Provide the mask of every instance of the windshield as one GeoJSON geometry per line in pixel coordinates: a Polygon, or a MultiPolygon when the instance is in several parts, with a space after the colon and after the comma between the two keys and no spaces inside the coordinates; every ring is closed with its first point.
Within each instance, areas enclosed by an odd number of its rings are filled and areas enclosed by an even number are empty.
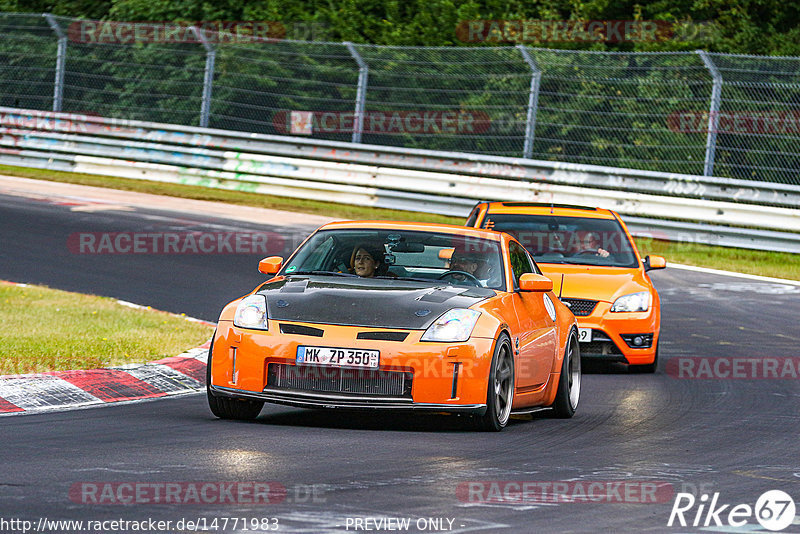
{"type": "Polygon", "coordinates": [[[316,233],[292,256],[282,270],[280,274],[316,274],[334,276],[352,276],[429,282],[433,284],[448,284],[503,289],[505,280],[499,243],[495,241],[444,233],[391,230],[358,229],[354,230],[323,230],[316,233]]]}
{"type": "Polygon", "coordinates": [[[511,234],[523,244],[533,256],[537,263],[552,263],[573,264],[636,268],[639,264],[630,241],[617,220],[592,218],[543,215],[489,214],[484,222],[484,227],[511,234]]]}

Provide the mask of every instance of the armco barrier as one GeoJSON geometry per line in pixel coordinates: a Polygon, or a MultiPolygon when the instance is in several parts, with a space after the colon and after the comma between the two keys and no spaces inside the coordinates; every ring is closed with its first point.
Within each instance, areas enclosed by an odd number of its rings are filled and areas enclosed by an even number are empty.
{"type": "Polygon", "coordinates": [[[519,159],[323,141],[113,119],[93,116],[0,108],[0,164],[34,167],[239,190],[276,195],[463,216],[477,200],[512,200],[594,205],[614,209],[627,217],[635,233],[650,234],[664,239],[700,241],[727,246],[800,252],[800,186],[519,159]]]}

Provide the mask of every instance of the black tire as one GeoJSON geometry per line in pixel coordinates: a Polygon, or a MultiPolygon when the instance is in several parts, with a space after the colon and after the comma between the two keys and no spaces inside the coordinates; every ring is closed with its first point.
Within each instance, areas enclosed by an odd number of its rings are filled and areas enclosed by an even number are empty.
{"type": "Polygon", "coordinates": [[[574,414],[577,408],[580,396],[581,380],[581,365],[580,348],[576,331],[573,328],[570,332],[565,350],[565,354],[562,365],[556,397],[552,405],[556,417],[563,418],[571,418],[574,414]]]}
{"type": "Polygon", "coordinates": [[[629,372],[633,373],[644,374],[650,374],[655,373],[657,369],[658,361],[659,348],[657,344],[654,360],[651,364],[633,365],[629,365],[629,372]]]}
{"type": "Polygon", "coordinates": [[[213,395],[210,388],[211,384],[211,364],[213,348],[213,338],[209,351],[207,361],[206,381],[207,387],[207,397],[210,410],[217,417],[222,419],[245,420],[250,420],[255,419],[263,408],[264,402],[230,398],[220,397],[213,395]]]}
{"type": "Polygon", "coordinates": [[[514,395],[514,370],[513,351],[509,337],[504,332],[497,339],[493,356],[487,390],[487,408],[485,414],[476,419],[476,428],[483,431],[501,431],[509,422],[514,395]]]}

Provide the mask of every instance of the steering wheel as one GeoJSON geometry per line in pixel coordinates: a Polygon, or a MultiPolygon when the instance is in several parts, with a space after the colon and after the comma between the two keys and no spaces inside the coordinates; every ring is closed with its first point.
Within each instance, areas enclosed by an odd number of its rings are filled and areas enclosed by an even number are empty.
{"type": "Polygon", "coordinates": [[[572,254],[572,256],[576,256],[580,255],[587,254],[599,255],[597,249],[585,249],[576,252],[572,254]]]}
{"type": "MultiPolygon", "coordinates": [[[[481,286],[480,281],[473,275],[467,272],[458,270],[449,270],[438,277],[438,280],[443,280],[449,277],[453,277],[455,275],[461,275],[467,280],[471,282],[476,286],[481,286]]],[[[454,278],[455,280],[460,282],[461,280],[454,278]]]]}

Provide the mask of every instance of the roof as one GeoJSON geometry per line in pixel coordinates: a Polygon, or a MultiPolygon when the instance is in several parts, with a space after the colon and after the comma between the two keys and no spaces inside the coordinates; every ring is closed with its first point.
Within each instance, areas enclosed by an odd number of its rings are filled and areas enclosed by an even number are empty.
{"type": "Polygon", "coordinates": [[[409,231],[422,231],[455,234],[462,236],[487,239],[497,241],[502,240],[502,233],[490,230],[473,228],[456,225],[433,223],[423,223],[399,221],[367,220],[365,221],[345,221],[329,223],[321,227],[320,230],[344,229],[382,229],[390,230],[395,229],[409,231]]]}
{"type": "Polygon", "coordinates": [[[512,214],[549,215],[567,217],[574,217],[614,219],[614,213],[610,210],[602,208],[584,206],[550,203],[522,202],[489,202],[487,214],[512,214]]]}

